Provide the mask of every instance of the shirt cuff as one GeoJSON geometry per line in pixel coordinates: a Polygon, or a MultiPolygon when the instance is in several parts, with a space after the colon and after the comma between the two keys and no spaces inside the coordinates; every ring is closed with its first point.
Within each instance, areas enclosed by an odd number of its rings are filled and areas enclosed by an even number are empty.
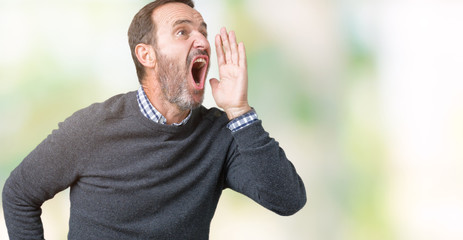
{"type": "Polygon", "coordinates": [[[227,125],[228,128],[233,132],[235,132],[245,127],[250,125],[258,120],[258,116],[255,110],[253,108],[252,110],[230,121],[227,125]]]}

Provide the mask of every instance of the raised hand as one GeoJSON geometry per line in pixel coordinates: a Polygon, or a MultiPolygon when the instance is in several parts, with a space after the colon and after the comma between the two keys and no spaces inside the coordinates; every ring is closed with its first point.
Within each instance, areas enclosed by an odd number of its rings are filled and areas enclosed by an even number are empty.
{"type": "Polygon", "coordinates": [[[214,78],[210,80],[213,97],[218,107],[222,108],[226,113],[230,120],[240,116],[251,110],[247,98],[247,84],[248,80],[246,56],[244,44],[241,42],[237,45],[235,33],[231,30],[228,34],[226,29],[222,28],[219,34],[216,35],[215,42],[219,71],[220,80],[214,78]]]}

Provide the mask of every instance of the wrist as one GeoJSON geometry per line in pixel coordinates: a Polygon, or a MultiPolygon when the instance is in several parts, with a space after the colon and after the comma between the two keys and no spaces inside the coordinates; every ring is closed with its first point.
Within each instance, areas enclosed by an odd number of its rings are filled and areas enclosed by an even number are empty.
{"type": "Polygon", "coordinates": [[[248,112],[252,110],[252,108],[248,105],[245,106],[236,108],[229,108],[225,110],[224,110],[227,115],[228,119],[231,120],[241,116],[248,112]]]}

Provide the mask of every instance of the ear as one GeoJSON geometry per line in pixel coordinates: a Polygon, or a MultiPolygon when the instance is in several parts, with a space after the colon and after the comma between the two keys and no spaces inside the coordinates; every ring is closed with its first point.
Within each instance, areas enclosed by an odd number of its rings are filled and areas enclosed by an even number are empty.
{"type": "Polygon", "coordinates": [[[135,46],[135,53],[139,62],[143,65],[148,68],[154,68],[156,64],[156,58],[153,47],[150,45],[149,45],[141,43],[135,46]]]}

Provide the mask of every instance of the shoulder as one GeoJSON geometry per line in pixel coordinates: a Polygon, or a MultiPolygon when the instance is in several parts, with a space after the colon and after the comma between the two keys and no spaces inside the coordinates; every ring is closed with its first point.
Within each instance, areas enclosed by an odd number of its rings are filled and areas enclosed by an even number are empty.
{"type": "Polygon", "coordinates": [[[107,118],[120,117],[133,114],[134,107],[136,106],[136,96],[135,92],[127,92],[129,93],[119,94],[112,97],[103,102],[93,104],[86,108],[81,110],[81,114],[91,114],[92,116],[87,117],[97,116],[107,118]]]}
{"type": "Polygon", "coordinates": [[[223,123],[227,124],[228,123],[228,119],[225,112],[217,108],[213,107],[208,109],[203,106],[202,106],[197,110],[201,116],[202,119],[210,122],[217,123],[223,123]]]}
{"type": "Polygon", "coordinates": [[[136,105],[136,101],[135,92],[127,92],[129,93],[119,94],[114,96],[102,102],[95,103],[74,113],[72,117],[87,119],[92,120],[96,120],[99,118],[108,118],[119,117],[132,114],[133,107],[136,105]]]}
{"type": "Polygon", "coordinates": [[[204,134],[210,134],[214,135],[229,134],[227,127],[226,127],[229,121],[225,113],[217,108],[213,107],[208,109],[202,106],[193,111],[193,115],[188,123],[187,128],[191,131],[204,134]]]}
{"type": "Polygon", "coordinates": [[[102,122],[112,119],[119,118],[123,118],[128,116],[133,115],[134,107],[136,104],[136,97],[135,92],[127,92],[129,93],[119,94],[114,96],[102,102],[94,103],[87,107],[77,111],[69,117],[63,122],[59,124],[59,128],[68,128],[82,131],[87,129],[88,130],[93,128],[102,122]]]}

